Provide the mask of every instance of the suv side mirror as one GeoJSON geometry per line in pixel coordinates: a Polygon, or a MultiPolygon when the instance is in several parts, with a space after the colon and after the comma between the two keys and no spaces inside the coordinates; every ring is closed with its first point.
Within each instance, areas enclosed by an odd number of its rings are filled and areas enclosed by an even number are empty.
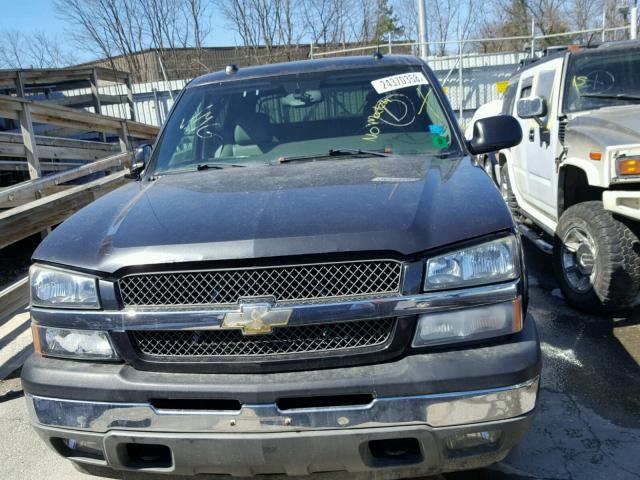
{"type": "Polygon", "coordinates": [[[527,97],[519,100],[517,104],[517,116],[523,119],[545,117],[547,113],[547,105],[545,99],[541,97],[527,97]]]}
{"type": "Polygon", "coordinates": [[[143,144],[135,149],[130,167],[129,168],[129,174],[125,176],[128,178],[137,179],[140,177],[140,174],[148,164],[151,156],[152,148],[151,144],[143,144]]]}
{"type": "Polygon", "coordinates": [[[497,151],[501,149],[508,148],[518,145],[522,139],[522,131],[519,122],[513,117],[509,115],[498,115],[477,120],[474,124],[473,129],[473,135],[471,139],[468,143],[468,147],[471,153],[475,155],[497,151]]]}

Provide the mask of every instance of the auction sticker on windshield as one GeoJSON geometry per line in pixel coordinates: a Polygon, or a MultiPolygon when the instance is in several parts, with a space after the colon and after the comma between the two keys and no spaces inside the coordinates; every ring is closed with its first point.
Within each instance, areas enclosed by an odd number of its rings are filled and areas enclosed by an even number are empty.
{"type": "Polygon", "coordinates": [[[413,86],[428,84],[428,81],[422,72],[413,72],[407,73],[399,74],[371,81],[372,86],[378,94],[413,86]]]}

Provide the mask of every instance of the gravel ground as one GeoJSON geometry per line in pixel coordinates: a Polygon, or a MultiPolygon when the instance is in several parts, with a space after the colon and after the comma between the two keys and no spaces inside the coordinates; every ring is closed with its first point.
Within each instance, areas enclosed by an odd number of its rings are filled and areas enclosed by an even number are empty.
{"type": "MultiPolygon", "coordinates": [[[[437,480],[514,480],[537,479],[553,480],[640,479],[640,310],[616,317],[599,317],[577,313],[565,304],[552,275],[549,257],[532,248],[527,248],[531,290],[530,314],[536,320],[540,333],[544,358],[542,383],[537,414],[531,429],[522,441],[502,463],[486,469],[439,476],[437,480]]],[[[76,472],[71,465],[48,450],[28,425],[19,378],[0,381],[0,433],[0,478],[13,479],[46,478],[56,480],[88,480],[92,477],[76,472]]],[[[136,476],[121,477],[133,480],[136,476]]]]}

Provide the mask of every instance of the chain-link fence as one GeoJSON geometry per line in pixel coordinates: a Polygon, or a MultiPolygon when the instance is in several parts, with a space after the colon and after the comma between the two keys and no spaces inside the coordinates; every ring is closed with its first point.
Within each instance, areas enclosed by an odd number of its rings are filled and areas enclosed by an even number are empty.
{"type": "MultiPolygon", "coordinates": [[[[500,85],[509,78],[522,62],[544,55],[558,46],[572,44],[592,45],[604,42],[624,40],[635,38],[633,25],[606,27],[547,35],[537,35],[471,39],[425,42],[432,51],[441,51],[444,43],[446,55],[429,55],[427,61],[442,84],[454,109],[458,114],[462,126],[468,121],[479,106],[501,97],[500,85]],[[509,47],[512,51],[500,51],[509,47]]],[[[160,126],[165,119],[176,95],[190,80],[184,79],[163,81],[159,80],[134,84],[132,88],[137,119],[142,122],[160,126]]],[[[411,42],[387,42],[383,44],[345,47],[304,45],[305,55],[313,59],[337,56],[370,54],[374,52],[417,55],[421,44],[412,40],[411,42]]],[[[102,113],[113,116],[127,118],[129,114],[126,104],[126,93],[121,85],[108,85],[100,88],[100,92],[109,95],[120,95],[124,103],[103,106],[102,113]]],[[[79,95],[87,93],[86,89],[80,89],[67,95],[79,95]]],[[[273,63],[273,58],[264,58],[263,63],[273,63]]]]}

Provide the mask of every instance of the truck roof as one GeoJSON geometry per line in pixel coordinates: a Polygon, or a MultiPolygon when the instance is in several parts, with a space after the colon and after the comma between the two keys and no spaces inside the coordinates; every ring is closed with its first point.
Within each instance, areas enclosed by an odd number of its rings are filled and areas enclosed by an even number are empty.
{"type": "Polygon", "coordinates": [[[566,49],[557,51],[552,54],[533,60],[529,60],[517,69],[511,77],[515,76],[531,68],[560,57],[568,55],[576,55],[578,56],[586,53],[605,50],[610,51],[640,47],[640,40],[627,40],[621,41],[608,42],[597,45],[589,46],[578,45],[579,49],[574,51],[570,50],[568,46],[566,49]]]}
{"type": "Polygon", "coordinates": [[[365,56],[355,56],[308,60],[290,62],[238,68],[235,73],[229,74],[224,71],[212,72],[196,78],[189,83],[188,88],[206,84],[243,79],[288,74],[307,73],[321,71],[381,66],[406,65],[423,65],[422,61],[417,57],[409,55],[385,55],[377,57],[372,55],[365,56]]]}

